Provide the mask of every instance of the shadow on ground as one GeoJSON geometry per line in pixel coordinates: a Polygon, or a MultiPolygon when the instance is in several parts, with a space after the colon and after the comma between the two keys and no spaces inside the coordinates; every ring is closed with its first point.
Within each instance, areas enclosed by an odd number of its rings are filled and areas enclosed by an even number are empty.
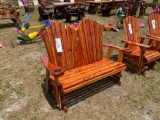
{"type": "MultiPolygon", "coordinates": [[[[106,89],[111,87],[116,84],[114,81],[109,78],[105,78],[105,79],[98,81],[92,84],[77,90],[72,92],[68,94],[67,95],[67,101],[66,103],[67,107],[70,107],[76,104],[81,101],[82,101],[87,98],[92,96],[104,90],[106,90],[106,89]]],[[[56,106],[56,101],[54,97],[53,98],[52,94],[48,94],[45,92],[46,88],[45,87],[45,83],[44,83],[41,85],[44,93],[44,95],[46,99],[52,108],[53,109],[59,109],[56,106]]]]}
{"type": "Polygon", "coordinates": [[[1,24],[0,25],[0,29],[9,28],[13,27],[17,27],[14,22],[13,24],[11,20],[11,23],[1,24]]]}

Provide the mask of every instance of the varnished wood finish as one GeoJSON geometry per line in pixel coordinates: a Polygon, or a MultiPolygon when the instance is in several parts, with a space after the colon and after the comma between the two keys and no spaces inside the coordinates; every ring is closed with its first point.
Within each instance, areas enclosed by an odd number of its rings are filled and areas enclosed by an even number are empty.
{"type": "MultiPolygon", "coordinates": [[[[158,14],[151,14],[149,17],[148,21],[149,23],[149,28],[150,34],[147,35],[154,38],[160,39],[160,15],[158,14]],[[155,29],[152,24],[152,20],[155,20],[155,29]]],[[[156,44],[158,43],[155,41],[151,41],[150,44],[151,44],[155,47],[157,47],[157,49],[160,49],[160,46],[156,44]]]]}
{"type": "MultiPolygon", "coordinates": [[[[155,63],[159,58],[160,60],[160,53],[155,49],[151,49],[151,46],[149,45],[145,45],[142,43],[147,37],[141,37],[139,35],[139,30],[138,19],[130,16],[129,16],[125,18],[123,22],[124,22],[125,36],[126,36],[124,41],[121,41],[126,43],[125,46],[127,48],[131,50],[132,52],[131,54],[127,55],[125,54],[123,59],[127,66],[132,69],[136,71],[139,74],[143,74],[144,76],[144,69],[145,67],[152,68],[154,68],[154,64],[151,63],[155,63]],[[142,38],[142,40],[139,39],[142,38]],[[140,42],[141,40],[141,44],[140,42]],[[151,66],[152,64],[152,67],[151,66]]],[[[158,40],[151,38],[148,37],[148,38],[149,39],[158,42],[158,40]]]]}
{"type": "Polygon", "coordinates": [[[62,23],[55,22],[49,26],[44,30],[43,39],[44,40],[48,55],[48,57],[41,56],[41,59],[43,63],[47,70],[46,71],[46,87],[47,91],[52,93],[55,97],[57,101],[57,104],[61,110],[62,109],[66,111],[66,107],[65,103],[66,99],[66,94],[93,83],[104,78],[111,76],[112,79],[120,82],[121,71],[126,69],[126,65],[122,63],[123,53],[131,53],[130,49],[125,49],[120,47],[107,44],[103,44],[102,37],[102,26],[95,21],[91,20],[84,20],[79,23],[78,29],[71,29],[71,27],[62,23]],[[109,60],[113,48],[118,49],[119,53],[118,58],[118,62],[113,61],[109,60]],[[63,51],[60,53],[57,52],[56,47],[55,38],[61,38],[62,47],[63,51]],[[109,48],[105,58],[102,57],[103,53],[103,47],[107,47],[109,48]]]}

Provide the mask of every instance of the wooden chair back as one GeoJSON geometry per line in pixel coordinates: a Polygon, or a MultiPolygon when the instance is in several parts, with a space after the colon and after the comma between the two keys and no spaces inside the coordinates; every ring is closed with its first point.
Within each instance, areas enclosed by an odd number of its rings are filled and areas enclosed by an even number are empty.
{"type": "Polygon", "coordinates": [[[56,65],[61,67],[65,70],[69,70],[94,62],[101,60],[102,60],[102,29],[101,25],[94,21],[86,20],[85,21],[79,23],[78,33],[76,30],[77,29],[71,29],[71,27],[62,23],[55,22],[55,23],[49,26],[44,30],[44,34],[43,36],[47,51],[50,62],[56,65]],[[61,50],[59,51],[56,49],[60,46],[62,47],[62,52],[61,50]],[[87,35],[82,32],[80,31],[86,31],[87,35]],[[76,35],[79,34],[78,36],[76,35]],[[59,44],[58,42],[59,40],[59,44]]]}
{"type": "Polygon", "coordinates": [[[160,21],[160,15],[158,14],[152,14],[150,15],[148,20],[149,24],[150,35],[153,35],[158,37],[159,35],[160,37],[160,23],[159,25],[160,21]]]}
{"type": "Polygon", "coordinates": [[[84,21],[80,22],[78,30],[79,38],[80,46],[81,44],[82,54],[83,58],[82,58],[84,63],[82,64],[87,64],[102,60],[102,43],[103,45],[102,36],[102,27],[98,22],[91,20],[82,20],[84,21]]]}
{"type": "MultiPolygon", "coordinates": [[[[160,15],[158,14],[151,14],[149,17],[148,21],[149,23],[149,28],[150,34],[151,36],[160,37],[160,23],[159,25],[160,21],[160,15]]],[[[156,41],[152,41],[151,45],[152,44],[154,47],[156,45],[156,41]]]]}
{"type": "MultiPolygon", "coordinates": [[[[127,16],[123,21],[125,33],[125,39],[128,43],[128,41],[136,43],[139,43],[140,42],[139,35],[139,28],[138,19],[134,17],[130,16],[127,16]]],[[[132,45],[128,45],[127,47],[132,50],[139,50],[139,47],[132,45]]]]}

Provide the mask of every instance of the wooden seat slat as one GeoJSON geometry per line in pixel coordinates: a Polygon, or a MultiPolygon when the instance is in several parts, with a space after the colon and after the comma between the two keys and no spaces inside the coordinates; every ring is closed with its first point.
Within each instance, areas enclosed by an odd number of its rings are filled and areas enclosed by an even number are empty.
{"type": "Polygon", "coordinates": [[[61,79],[61,76],[59,80],[63,82],[61,83],[65,83],[64,84],[70,81],[73,81],[77,79],[82,78],[91,74],[93,74],[97,72],[98,74],[98,72],[104,70],[102,71],[107,71],[107,69],[109,69],[113,67],[114,69],[114,67],[118,67],[119,65],[123,65],[118,63],[119,62],[113,62],[115,63],[110,63],[108,66],[107,64],[105,65],[94,66],[78,72],[73,74],[68,75],[67,73],[66,77],[64,73],[64,77],[63,75],[61,79]],[[70,80],[65,80],[68,78],[70,80]]]}
{"type": "Polygon", "coordinates": [[[107,65],[113,63],[113,61],[107,60],[103,60],[101,61],[95,62],[91,64],[90,64],[80,67],[70,70],[66,71],[65,72],[66,75],[70,75],[71,73],[74,74],[78,73],[79,72],[83,71],[87,69],[95,66],[96,67],[101,64],[102,65],[107,65]]]}
{"type": "Polygon", "coordinates": [[[110,76],[120,71],[124,71],[122,70],[126,69],[126,67],[123,67],[117,70],[115,68],[114,70],[107,73],[103,74],[100,76],[98,76],[87,81],[82,84],[79,84],[75,86],[73,86],[70,88],[64,90],[64,93],[68,93],[83,87],[90,84],[95,82],[99,80],[100,79],[106,78],[106,76],[110,76]]]}
{"type": "MultiPolygon", "coordinates": [[[[125,65],[117,62],[113,62],[111,63],[109,64],[111,65],[106,65],[108,64],[104,65],[103,63],[103,65],[96,68],[94,65],[94,67],[90,67],[90,68],[82,70],[80,67],[79,70],[80,68],[79,72],[77,72],[72,74],[71,75],[72,71],[69,72],[70,74],[65,73],[62,77],[59,78],[60,81],[63,86],[65,86],[65,84],[68,84],[72,82],[77,81],[81,79],[84,79],[88,77],[93,76],[97,77],[102,74],[105,73],[107,73],[115,69],[117,69],[117,70],[122,67],[125,67],[125,65]],[[89,72],[90,71],[92,72],[89,72]]],[[[53,79],[54,79],[53,75],[52,78],[53,79]]],[[[74,72],[74,69],[73,70],[74,72]]]]}
{"type": "MultiPolygon", "coordinates": [[[[119,70],[120,68],[126,66],[122,64],[116,66],[116,63],[114,66],[106,67],[105,69],[105,67],[94,71],[93,69],[92,72],[87,72],[89,71],[85,72],[84,72],[76,77],[76,76],[71,77],[70,79],[70,76],[68,82],[67,80],[63,82],[62,83],[64,89],[67,89],[70,85],[70,84],[74,85],[74,83],[78,83],[77,84],[88,80],[89,79],[93,79],[91,78],[97,77],[103,74],[108,73],[115,70],[115,69],[119,70]]],[[[60,81],[61,83],[61,78],[60,81]]]]}

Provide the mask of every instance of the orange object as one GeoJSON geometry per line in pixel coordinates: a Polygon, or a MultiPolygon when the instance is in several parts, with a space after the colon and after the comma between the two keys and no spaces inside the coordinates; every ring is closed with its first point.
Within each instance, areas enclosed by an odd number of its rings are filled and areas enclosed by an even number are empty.
{"type": "Polygon", "coordinates": [[[56,22],[45,29],[43,33],[43,40],[47,49],[48,57],[41,56],[41,60],[46,68],[46,88],[48,92],[52,92],[57,102],[58,107],[66,112],[67,111],[67,107],[65,103],[69,102],[67,94],[74,91],[93,83],[109,76],[115,81],[120,84],[121,71],[126,69],[126,65],[122,63],[123,52],[127,53],[127,50],[120,47],[107,44],[103,44],[102,27],[97,21],[89,20],[84,20],[79,23],[79,26],[76,30],[65,24],[56,22]],[[118,62],[110,60],[111,54],[114,47],[119,50],[118,58],[118,62]],[[103,58],[103,47],[108,47],[105,58],[103,58]]]}
{"type": "Polygon", "coordinates": [[[104,30],[109,31],[111,27],[110,26],[110,25],[106,23],[104,26],[104,30]]]}
{"type": "MultiPolygon", "coordinates": [[[[145,71],[149,69],[154,69],[155,64],[158,59],[160,59],[160,54],[158,50],[159,44],[160,43],[159,40],[151,36],[152,37],[140,36],[139,33],[139,28],[138,19],[134,17],[130,16],[127,16],[123,21],[125,33],[125,40],[122,41],[126,43],[125,48],[128,49],[129,49],[133,52],[130,54],[124,54],[123,61],[124,59],[124,62],[128,67],[129,68],[137,72],[138,74],[145,75],[145,71]],[[149,43],[148,45],[144,44],[143,43],[144,40],[149,43]],[[150,42],[156,42],[156,44],[151,45],[150,42]]],[[[154,31],[156,30],[154,27],[154,31]]],[[[154,24],[155,26],[155,23],[154,24]]],[[[158,26],[158,23],[157,24],[158,26]]]]}

